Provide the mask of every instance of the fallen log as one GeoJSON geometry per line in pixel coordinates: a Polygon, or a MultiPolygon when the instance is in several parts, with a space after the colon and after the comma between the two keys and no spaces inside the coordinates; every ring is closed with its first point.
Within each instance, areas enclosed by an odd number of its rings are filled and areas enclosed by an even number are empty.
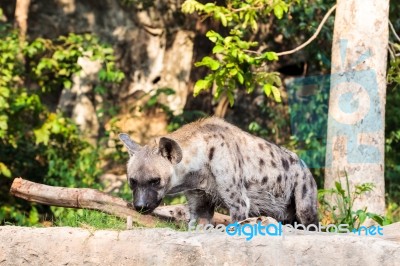
{"type": "MultiPolygon", "coordinates": [[[[128,202],[118,197],[115,197],[95,189],[85,188],[71,188],[50,186],[37,183],[20,178],[15,178],[10,189],[10,194],[29,201],[47,205],[63,207],[88,209],[101,211],[125,219],[129,216],[132,216],[132,221],[141,226],[149,227],[153,227],[160,221],[158,218],[173,221],[180,223],[188,220],[189,214],[187,206],[182,204],[178,205],[162,206],[155,209],[151,215],[143,215],[130,208],[128,202]]],[[[218,224],[229,224],[230,220],[229,216],[217,213],[214,214],[214,222],[218,224]]]]}

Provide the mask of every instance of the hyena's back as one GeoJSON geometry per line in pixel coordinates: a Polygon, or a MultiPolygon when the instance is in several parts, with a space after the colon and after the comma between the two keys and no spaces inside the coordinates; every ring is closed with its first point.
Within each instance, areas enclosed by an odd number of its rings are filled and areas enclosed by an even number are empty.
{"type": "MultiPolygon", "coordinates": [[[[306,225],[317,222],[316,199],[316,185],[312,175],[296,154],[258,137],[252,135],[218,118],[213,117],[189,124],[167,136],[177,141],[182,148],[183,156],[181,164],[182,172],[188,169],[200,169],[201,175],[192,175],[185,178],[200,178],[207,195],[211,196],[210,203],[218,199],[228,207],[234,220],[240,220],[252,216],[265,215],[273,217],[278,220],[291,223],[296,220],[306,225]]],[[[192,200],[188,199],[190,204],[198,205],[198,200],[207,200],[203,197],[195,197],[192,200]]]]}

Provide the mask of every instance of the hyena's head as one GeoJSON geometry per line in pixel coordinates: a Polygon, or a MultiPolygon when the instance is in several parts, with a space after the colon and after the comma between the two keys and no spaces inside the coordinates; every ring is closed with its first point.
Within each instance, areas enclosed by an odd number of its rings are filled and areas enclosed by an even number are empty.
{"type": "Polygon", "coordinates": [[[148,213],[152,211],[158,206],[165,195],[169,186],[171,178],[174,173],[174,165],[178,164],[182,158],[182,151],[179,145],[173,140],[169,138],[163,137],[159,139],[158,145],[152,147],[150,146],[141,146],[135,143],[127,134],[123,133],[118,136],[127,149],[130,156],[127,167],[127,175],[128,183],[133,193],[133,204],[136,210],[142,213],[148,213]]]}

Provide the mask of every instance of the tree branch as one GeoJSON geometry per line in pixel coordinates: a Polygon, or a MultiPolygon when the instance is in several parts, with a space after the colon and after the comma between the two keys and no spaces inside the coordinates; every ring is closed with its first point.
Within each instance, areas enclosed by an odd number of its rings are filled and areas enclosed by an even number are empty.
{"type": "Polygon", "coordinates": [[[324,25],[331,14],[336,8],[336,5],[334,5],[326,14],[321,22],[318,27],[316,32],[314,33],[312,37],[307,40],[306,42],[295,48],[291,50],[278,53],[277,52],[277,56],[287,55],[292,54],[302,49],[312,42],[317,37],[321,30],[324,25]]]}
{"type": "Polygon", "coordinates": [[[398,41],[400,42],[400,38],[397,34],[395,30],[393,25],[389,19],[389,25],[392,32],[397,40],[398,41]]]}
{"type": "MultiPolygon", "coordinates": [[[[151,215],[142,215],[130,208],[128,203],[124,200],[94,189],[86,188],[72,188],[49,186],[33,182],[20,178],[16,178],[13,182],[10,191],[11,195],[33,202],[54,206],[74,208],[81,208],[101,211],[125,219],[129,216],[132,216],[132,221],[142,226],[149,227],[154,227],[160,221],[158,218],[175,221],[179,224],[183,221],[188,221],[189,217],[189,212],[186,205],[178,205],[162,206],[155,209],[151,215]]],[[[230,224],[230,217],[215,212],[214,219],[215,224],[230,224]]]]}

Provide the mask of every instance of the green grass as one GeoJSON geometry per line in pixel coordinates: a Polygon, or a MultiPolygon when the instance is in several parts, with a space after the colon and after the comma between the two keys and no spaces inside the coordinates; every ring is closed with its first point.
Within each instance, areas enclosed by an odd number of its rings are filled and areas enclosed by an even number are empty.
{"type": "Polygon", "coordinates": [[[67,210],[65,214],[54,220],[54,226],[66,226],[75,227],[88,228],[96,230],[99,229],[103,229],[122,230],[126,229],[126,222],[122,219],[115,216],[109,215],[105,213],[97,211],[85,209],[64,209],[67,210]]]}
{"type": "MultiPolygon", "coordinates": [[[[53,207],[56,214],[59,212],[63,214],[53,221],[53,226],[65,226],[86,228],[96,230],[104,229],[119,230],[126,230],[126,220],[122,219],[118,217],[101,212],[92,210],[84,209],[70,209],[57,207],[53,207]]],[[[170,228],[176,230],[183,231],[187,230],[187,226],[185,221],[178,225],[174,222],[162,221],[160,220],[155,226],[155,228],[170,228]]],[[[133,224],[133,227],[140,227],[137,225],[133,224]]]]}

